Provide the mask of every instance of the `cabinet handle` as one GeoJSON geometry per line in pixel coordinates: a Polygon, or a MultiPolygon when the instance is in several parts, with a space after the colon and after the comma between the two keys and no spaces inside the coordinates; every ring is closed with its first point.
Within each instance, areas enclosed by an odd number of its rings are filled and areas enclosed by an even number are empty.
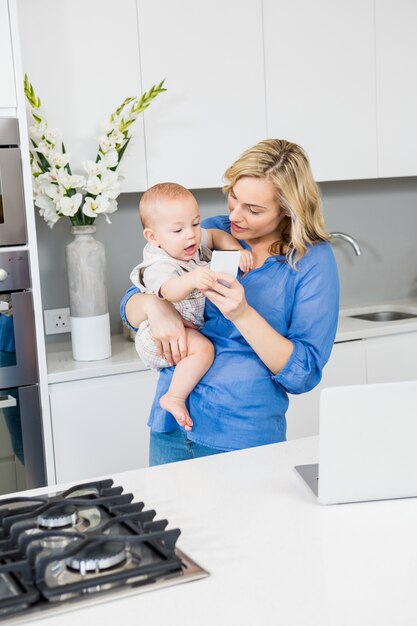
{"type": "Polygon", "coordinates": [[[12,396],[8,395],[1,395],[0,398],[0,409],[11,407],[16,407],[17,403],[16,399],[12,396]]]}

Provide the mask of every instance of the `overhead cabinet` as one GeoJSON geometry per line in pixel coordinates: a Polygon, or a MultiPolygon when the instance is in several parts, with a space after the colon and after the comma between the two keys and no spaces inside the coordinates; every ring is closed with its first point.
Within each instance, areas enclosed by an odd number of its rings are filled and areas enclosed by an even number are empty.
{"type": "Polygon", "coordinates": [[[379,159],[379,177],[413,176],[417,175],[417,73],[416,69],[417,53],[416,27],[417,23],[417,3],[413,0],[375,0],[376,40],[376,59],[379,159]]]}
{"type": "MultiPolygon", "coordinates": [[[[137,25],[136,0],[124,0],[120,5],[111,0],[25,0],[17,0],[23,67],[41,100],[50,127],[62,130],[66,150],[71,154],[71,167],[74,172],[81,172],[81,163],[86,160],[95,161],[98,149],[98,137],[103,134],[103,124],[123,101],[126,97],[140,95],[142,90],[137,25]]],[[[145,189],[147,184],[143,127],[143,116],[136,121],[134,136],[129,145],[128,154],[122,161],[118,171],[125,176],[123,191],[134,191],[145,189]]],[[[160,78],[154,77],[153,83],[160,78]]]]}
{"type": "Polygon", "coordinates": [[[377,154],[374,27],[373,0],[353,0],[349,1],[319,0],[312,2],[305,0],[263,0],[263,12],[267,122],[268,136],[288,139],[300,144],[308,153],[315,178],[320,181],[369,178],[377,177],[377,154]]]}
{"type": "Polygon", "coordinates": [[[136,124],[135,135],[122,161],[123,191],[142,191],[158,181],[176,181],[190,188],[221,188],[223,172],[244,150],[267,136],[283,138],[299,143],[309,155],[316,180],[322,181],[417,175],[417,115],[417,80],[414,66],[417,50],[414,26],[417,22],[417,4],[409,0],[293,0],[231,0],[200,3],[192,0],[126,0],[118,4],[113,0],[18,0],[24,67],[43,101],[51,125],[62,129],[67,150],[72,153],[72,166],[79,166],[84,159],[95,159],[101,122],[129,95],[140,94],[165,77],[167,92],[159,95],[136,124]],[[48,37],[39,37],[48,23],[48,37]]]}
{"type": "Polygon", "coordinates": [[[146,117],[145,128],[149,185],[162,181],[173,180],[192,188],[221,187],[223,171],[248,147],[266,137],[264,73],[263,67],[262,22],[259,0],[213,0],[209,2],[196,2],[192,0],[177,0],[171,3],[164,0],[138,0],[138,15],[142,76],[144,84],[148,84],[157,77],[165,76],[168,92],[155,103],[154,115],[146,117]]]}

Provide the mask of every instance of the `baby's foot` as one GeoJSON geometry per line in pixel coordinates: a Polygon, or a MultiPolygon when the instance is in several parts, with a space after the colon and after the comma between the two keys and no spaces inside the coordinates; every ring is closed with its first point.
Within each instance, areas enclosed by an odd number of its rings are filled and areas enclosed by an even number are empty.
{"type": "Polygon", "coordinates": [[[187,410],[184,399],[174,396],[169,392],[168,392],[160,398],[160,406],[165,410],[169,412],[173,415],[180,426],[184,427],[186,431],[191,431],[193,424],[192,420],[187,410]]]}

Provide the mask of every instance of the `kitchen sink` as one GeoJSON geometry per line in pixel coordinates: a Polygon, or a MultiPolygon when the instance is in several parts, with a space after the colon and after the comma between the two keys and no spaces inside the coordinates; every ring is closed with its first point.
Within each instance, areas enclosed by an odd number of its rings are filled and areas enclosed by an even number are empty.
{"type": "Polygon", "coordinates": [[[354,315],[349,315],[348,317],[356,319],[371,321],[376,322],[387,322],[415,318],[417,319],[417,315],[415,314],[398,311],[387,310],[385,311],[376,311],[368,313],[362,313],[354,315]]]}

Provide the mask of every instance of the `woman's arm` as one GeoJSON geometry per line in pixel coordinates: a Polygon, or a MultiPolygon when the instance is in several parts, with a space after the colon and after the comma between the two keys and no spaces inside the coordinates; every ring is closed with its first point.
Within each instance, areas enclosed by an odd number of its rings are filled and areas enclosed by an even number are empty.
{"type": "Polygon", "coordinates": [[[167,301],[159,299],[155,295],[141,293],[137,288],[131,287],[125,294],[120,307],[122,320],[135,329],[144,321],[148,318],[159,356],[165,355],[166,360],[170,363],[176,364],[187,355],[187,344],[184,323],[181,317],[172,304],[167,301]]]}
{"type": "Polygon", "coordinates": [[[330,355],[337,329],[339,306],[339,285],[337,267],[331,248],[328,244],[319,244],[312,247],[297,276],[296,289],[285,295],[291,298],[289,327],[284,337],[279,333],[252,307],[246,301],[243,287],[234,279],[226,275],[218,275],[232,285],[230,289],[221,285],[216,286],[216,291],[207,291],[206,295],[237,328],[261,359],[274,375],[274,380],[290,393],[296,394],[308,391],[318,384],[321,378],[322,370],[330,355]]]}

